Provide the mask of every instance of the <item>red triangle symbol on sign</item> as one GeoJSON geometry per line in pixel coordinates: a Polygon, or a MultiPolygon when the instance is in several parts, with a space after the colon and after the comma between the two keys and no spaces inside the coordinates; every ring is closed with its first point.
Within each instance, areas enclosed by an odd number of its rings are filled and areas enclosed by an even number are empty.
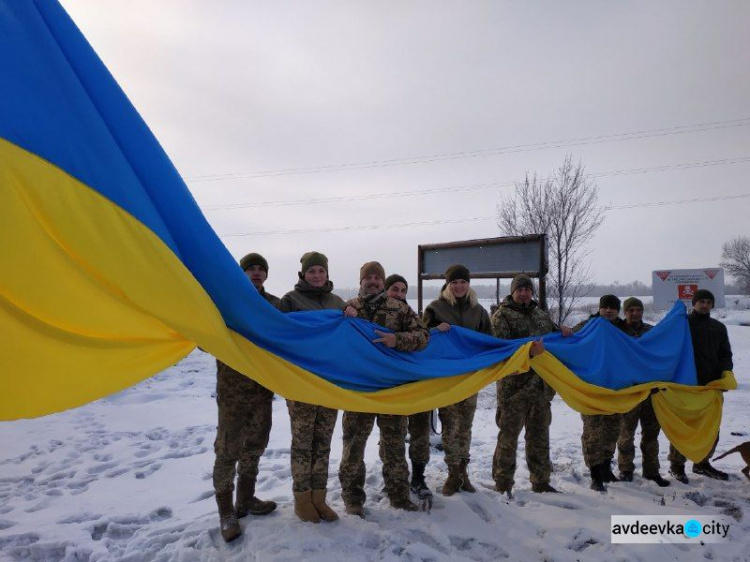
{"type": "Polygon", "coordinates": [[[712,269],[708,270],[704,270],[704,272],[709,278],[710,279],[714,279],[714,278],[718,273],[719,270],[715,269],[712,269]]]}
{"type": "Polygon", "coordinates": [[[671,273],[671,271],[656,271],[655,273],[662,281],[666,281],[666,280],[669,276],[671,273]]]}

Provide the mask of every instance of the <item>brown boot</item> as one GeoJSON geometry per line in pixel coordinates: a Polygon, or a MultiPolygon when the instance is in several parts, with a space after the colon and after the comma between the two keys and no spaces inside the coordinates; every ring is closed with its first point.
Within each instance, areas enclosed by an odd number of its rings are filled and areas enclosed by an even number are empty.
{"type": "Polygon", "coordinates": [[[314,506],[312,502],[311,490],[306,490],[302,492],[294,492],[295,509],[294,507],[295,514],[303,521],[315,523],[319,523],[321,519],[320,515],[314,506]]]}
{"type": "Polygon", "coordinates": [[[233,506],[232,495],[231,491],[216,495],[220,521],[220,531],[223,539],[227,542],[231,542],[241,535],[241,531],[236,513],[233,506]]]}
{"type": "Polygon", "coordinates": [[[276,502],[270,501],[264,501],[255,497],[255,479],[240,476],[238,480],[236,496],[236,513],[238,518],[242,518],[249,514],[256,515],[265,515],[275,510],[277,506],[276,502]]]}
{"type": "Polygon", "coordinates": [[[461,478],[462,480],[460,488],[462,490],[470,493],[474,493],[477,491],[470,481],[468,475],[467,467],[469,463],[469,459],[462,459],[460,466],[461,470],[461,478]]]}
{"type": "Polygon", "coordinates": [[[462,482],[460,465],[449,466],[449,472],[448,477],[442,488],[442,494],[445,496],[451,496],[458,492],[461,487],[462,482]]]}
{"type": "Polygon", "coordinates": [[[316,490],[312,490],[311,495],[313,505],[322,520],[331,522],[339,519],[339,517],[326,502],[327,489],[318,489],[316,490]]]}

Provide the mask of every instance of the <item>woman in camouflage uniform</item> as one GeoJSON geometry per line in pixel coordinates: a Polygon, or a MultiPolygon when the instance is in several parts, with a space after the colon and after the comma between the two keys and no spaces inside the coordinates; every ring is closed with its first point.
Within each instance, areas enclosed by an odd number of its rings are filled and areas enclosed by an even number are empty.
{"type": "MultiPolygon", "coordinates": [[[[338,412],[337,410],[293,400],[287,400],[291,423],[292,440],[291,449],[291,466],[295,504],[295,513],[301,520],[317,523],[322,519],[326,521],[335,521],[339,517],[326,503],[330,446],[338,412]]],[[[345,303],[340,297],[332,293],[333,285],[328,276],[328,261],[326,256],[317,252],[308,252],[302,256],[298,282],[294,289],[282,297],[280,307],[281,312],[293,312],[332,309],[343,310],[345,303]]]]}

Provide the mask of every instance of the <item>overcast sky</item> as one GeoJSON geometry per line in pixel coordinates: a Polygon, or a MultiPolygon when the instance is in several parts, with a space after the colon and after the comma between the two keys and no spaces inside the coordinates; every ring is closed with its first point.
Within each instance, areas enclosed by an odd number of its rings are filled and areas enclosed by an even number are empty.
{"type": "Polygon", "coordinates": [[[154,0],[62,0],[64,5],[166,149],[217,232],[235,258],[257,250],[271,262],[267,289],[281,296],[295,284],[301,254],[312,249],[329,255],[331,280],[339,287],[357,286],[359,265],[374,258],[415,284],[417,245],[498,236],[496,205],[528,171],[549,175],[569,152],[597,177],[601,205],[612,206],[589,249],[594,281],[650,281],[653,269],[714,267],[719,263],[722,243],[737,235],[750,235],[750,72],[750,1],[612,2],[426,2],[283,2],[154,0]],[[619,209],[624,206],[707,198],[720,200],[619,209]],[[365,195],[399,194],[365,199],[365,195]]]}

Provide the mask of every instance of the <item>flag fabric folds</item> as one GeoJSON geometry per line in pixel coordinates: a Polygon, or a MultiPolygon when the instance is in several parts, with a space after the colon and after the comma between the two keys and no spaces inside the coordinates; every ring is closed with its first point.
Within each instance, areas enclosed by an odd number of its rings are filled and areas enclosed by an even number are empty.
{"type": "Polygon", "coordinates": [[[411,355],[373,344],[373,325],[335,311],[281,315],[260,297],[211,228],[173,165],[130,102],[59,4],[53,0],[2,3],[0,13],[0,163],[0,420],[38,416],[74,407],[132,385],[178,361],[198,345],[232,367],[286,397],[348,410],[406,414],[457,402],[497,379],[534,367],[571,406],[584,413],[626,412],[657,387],[655,406],[667,434],[687,457],[700,460],[711,447],[720,423],[721,392],[735,385],[731,372],[714,388],[697,387],[685,309],[677,307],[653,330],[635,341],[604,321],[592,322],[569,339],[554,334],[544,338],[548,352],[530,361],[528,340],[504,341],[458,328],[444,334],[433,331],[428,349],[411,355]]]}

